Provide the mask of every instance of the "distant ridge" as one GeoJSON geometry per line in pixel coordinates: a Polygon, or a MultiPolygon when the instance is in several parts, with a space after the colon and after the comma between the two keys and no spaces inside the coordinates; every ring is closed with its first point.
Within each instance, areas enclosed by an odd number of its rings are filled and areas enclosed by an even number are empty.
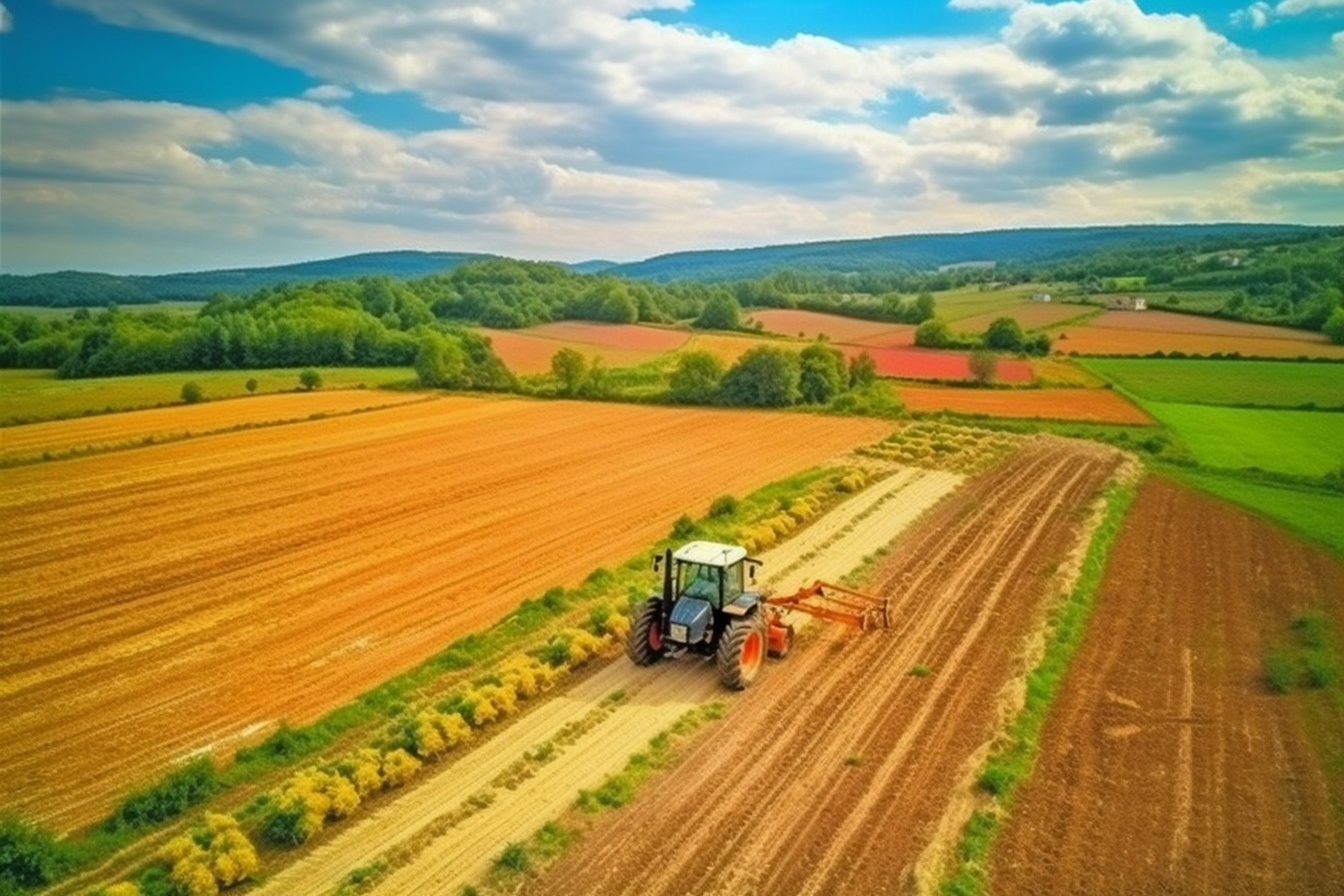
{"type": "Polygon", "coordinates": [[[681,252],[657,256],[643,261],[613,266],[607,273],[634,278],[664,281],[676,279],[711,280],[754,279],[783,269],[836,272],[857,272],[900,269],[926,271],[966,263],[1033,264],[1059,261],[1104,250],[1119,249],[1148,242],[1248,236],[1262,237],[1338,229],[1300,225],[1222,223],[1218,224],[1140,225],[1063,228],[1012,229],[963,233],[925,234],[767,246],[754,248],[681,252]]]}
{"type": "MultiPolygon", "coordinates": [[[[1218,224],[1154,225],[1014,229],[961,233],[923,234],[778,245],[739,249],[678,252],[622,264],[597,259],[564,266],[577,273],[601,273],[637,279],[715,281],[754,279],[782,270],[847,273],[902,270],[925,271],[971,263],[1018,266],[1057,262],[1109,250],[1141,250],[1147,244],[1306,235],[1317,232],[1339,232],[1340,228],[1299,225],[1222,223],[1218,224]]],[[[502,258],[491,254],[403,250],[366,253],[271,267],[230,269],[157,275],[127,276],[71,271],[25,276],[0,274],[0,305],[102,306],[110,302],[133,304],[173,300],[203,300],[216,293],[247,294],[274,284],[383,275],[408,279],[446,271],[467,262],[502,258]]]]}

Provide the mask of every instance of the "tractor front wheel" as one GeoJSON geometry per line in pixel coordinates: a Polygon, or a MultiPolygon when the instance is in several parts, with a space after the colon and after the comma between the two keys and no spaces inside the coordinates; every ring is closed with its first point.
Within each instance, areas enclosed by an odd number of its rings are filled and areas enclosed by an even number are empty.
{"type": "Polygon", "coordinates": [[[766,633],[758,618],[752,615],[734,619],[722,636],[717,653],[717,664],[722,682],[728,687],[738,690],[745,689],[754,681],[763,663],[766,652],[766,633]]]}
{"type": "Polygon", "coordinates": [[[652,664],[663,656],[664,646],[660,623],[660,600],[652,597],[638,609],[633,618],[626,642],[626,653],[636,665],[647,666],[652,664]]]}

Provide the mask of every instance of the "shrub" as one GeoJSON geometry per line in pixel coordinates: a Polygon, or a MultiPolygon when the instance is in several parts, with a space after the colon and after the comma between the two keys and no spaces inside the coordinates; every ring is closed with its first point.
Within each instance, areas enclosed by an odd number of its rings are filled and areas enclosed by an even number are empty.
{"type": "Polygon", "coordinates": [[[315,368],[306,368],[299,375],[299,381],[302,388],[309,391],[318,389],[324,384],[320,374],[315,368]]]}
{"type": "Polygon", "coordinates": [[[69,870],[74,864],[66,849],[49,831],[21,820],[14,816],[4,816],[0,821],[0,892],[6,892],[11,888],[31,888],[50,883],[69,870]]]}
{"type": "Polygon", "coordinates": [[[506,871],[521,872],[526,871],[530,864],[526,849],[523,844],[515,842],[507,845],[501,853],[495,858],[494,863],[495,868],[506,871]]]}
{"type": "Polygon", "coordinates": [[[696,522],[688,515],[684,514],[675,521],[671,534],[671,537],[675,540],[681,541],[690,539],[699,533],[699,528],[696,522]]]}
{"type": "Polygon", "coordinates": [[[383,789],[384,783],[381,767],[381,754],[370,748],[365,748],[352,756],[348,757],[337,765],[337,771],[349,780],[361,798],[365,798],[383,789]]]}
{"type": "Polygon", "coordinates": [[[1266,652],[1263,662],[1265,685],[1272,691],[1276,693],[1286,693],[1292,689],[1296,678],[1296,668],[1291,656],[1285,651],[1277,647],[1266,652]]]}
{"type": "Polygon", "coordinates": [[[137,829],[152,827],[177,816],[204,801],[218,789],[215,767],[209,758],[203,757],[192,761],[173,772],[157,785],[127,797],[103,825],[104,829],[113,832],[128,828],[137,829]]]}
{"type": "Polygon", "coordinates": [[[1307,687],[1315,689],[1321,689],[1332,686],[1338,678],[1338,664],[1333,656],[1328,651],[1321,649],[1308,649],[1302,653],[1303,680],[1307,687]]]}
{"type": "Polygon", "coordinates": [[[723,363],[714,355],[705,351],[689,351],[680,356],[669,380],[670,399],[675,402],[689,404],[708,404],[714,400],[724,373],[723,363]]]}
{"type": "Polygon", "coordinates": [[[381,770],[385,788],[393,788],[401,786],[409,781],[421,767],[421,762],[404,749],[398,748],[383,754],[381,770]]]}
{"type": "Polygon", "coordinates": [[[204,392],[201,386],[195,381],[188,381],[183,385],[180,395],[182,401],[189,404],[198,403],[204,399],[204,392]]]}
{"type": "Polygon", "coordinates": [[[258,381],[254,378],[250,378],[245,382],[245,387],[249,394],[255,393],[258,387],[258,381]]]}
{"type": "Polygon", "coordinates": [[[731,516],[737,512],[740,506],[738,501],[733,495],[722,495],[714,500],[709,509],[708,516],[716,519],[731,516]]]}

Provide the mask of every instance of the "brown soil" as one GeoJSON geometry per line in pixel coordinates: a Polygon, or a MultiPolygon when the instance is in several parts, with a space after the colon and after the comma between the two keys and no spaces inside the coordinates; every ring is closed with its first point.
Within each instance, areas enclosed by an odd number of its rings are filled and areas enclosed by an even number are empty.
{"type": "MultiPolygon", "coordinates": [[[[621,771],[630,755],[646,747],[650,738],[702,701],[735,698],[721,687],[713,662],[697,658],[638,668],[622,656],[573,688],[538,705],[485,744],[453,760],[417,786],[369,815],[339,826],[315,849],[290,867],[270,873],[261,896],[328,896],[352,870],[386,860],[393,870],[373,891],[380,896],[451,893],[485,875],[506,843],[522,839],[572,805],[580,789],[597,787],[605,776],[621,771]],[[546,742],[555,748],[545,763],[530,763],[526,776],[508,773],[528,751],[546,742]],[[603,707],[603,698],[619,690],[626,697],[619,705],[603,707]],[[562,735],[579,727],[582,735],[562,735]]],[[[962,477],[946,472],[902,469],[835,508],[792,539],[763,554],[763,585],[790,592],[816,578],[839,579],[959,484],[962,477]]],[[[782,670],[785,664],[770,663],[762,674],[768,678],[782,670]]]]}
{"type": "Polygon", "coordinates": [[[1084,643],[1076,656],[1044,732],[1041,757],[996,846],[990,873],[991,893],[1186,894],[1344,893],[1344,776],[1324,770],[1315,743],[1338,753],[1344,742],[1344,721],[1337,701],[1322,693],[1270,694],[1262,682],[1262,656],[1271,645],[1289,643],[1293,616],[1314,606],[1331,612],[1338,632],[1344,616],[1344,566],[1321,550],[1301,543],[1263,519],[1159,477],[1145,481],[1114,547],[1084,643]]]}
{"type": "Polygon", "coordinates": [[[1139,425],[1150,425],[1154,422],[1149,415],[1122,396],[1110,390],[1078,388],[1001,390],[980,390],[951,387],[902,385],[897,386],[897,396],[910,410],[928,412],[947,410],[968,414],[984,414],[997,417],[1031,418],[1139,425]]]}
{"type": "Polygon", "coordinates": [[[286,720],[309,722],[556,584],[574,585],[593,568],[623,561],[663,535],[681,513],[702,513],[720,493],[740,494],[889,433],[890,424],[867,420],[495,399],[452,398],[3,471],[0,498],[5,544],[0,565],[0,806],[68,828],[99,818],[128,789],[162,773],[171,760],[213,747],[223,753],[286,720]]]}
{"type": "Polygon", "coordinates": [[[916,862],[932,835],[967,760],[991,737],[998,723],[996,698],[1018,669],[1024,637],[1036,624],[1055,569],[1077,538],[1081,512],[1116,464],[1115,452],[1043,437],[1033,440],[1007,462],[964,487],[904,536],[874,579],[875,588],[893,599],[893,628],[865,635],[824,625],[737,703],[726,720],[697,742],[677,768],[652,783],[631,808],[598,822],[579,847],[523,889],[530,894],[630,894],[899,893],[913,889],[916,862]],[[925,677],[910,674],[918,664],[931,670],[925,677]]]}

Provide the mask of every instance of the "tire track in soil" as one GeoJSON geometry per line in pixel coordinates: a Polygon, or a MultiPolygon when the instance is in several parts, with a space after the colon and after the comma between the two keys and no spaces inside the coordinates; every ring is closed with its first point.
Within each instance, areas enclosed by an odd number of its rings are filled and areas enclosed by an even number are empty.
{"type": "Polygon", "coordinates": [[[1261,518],[1156,475],[1145,480],[1114,544],[1086,636],[1069,669],[1042,735],[1040,757],[997,841],[989,865],[990,891],[998,896],[1041,893],[1136,894],[1308,894],[1344,892],[1344,778],[1325,769],[1312,738],[1340,749],[1344,728],[1336,703],[1312,693],[1270,694],[1262,683],[1262,657],[1271,646],[1288,643],[1292,618],[1311,607],[1329,613],[1337,631],[1344,629],[1344,563],[1261,518]],[[1316,734],[1306,730],[1308,706],[1316,734]]]}
{"type": "Polygon", "coordinates": [[[914,890],[913,867],[939,820],[967,758],[991,737],[997,722],[996,697],[1013,673],[1023,639],[1036,623],[1053,565],[1067,554],[1081,526],[1081,510],[1094,498],[1119,458],[1106,448],[1038,437],[1003,464],[969,484],[903,538],[876,577],[876,590],[892,597],[893,629],[864,635],[828,625],[738,702],[725,721],[698,741],[676,768],[651,785],[632,808],[597,823],[580,846],[522,889],[530,894],[755,894],[902,893],[914,890]],[[917,663],[933,669],[927,678],[908,674],[917,663]]]}
{"type": "MultiPolygon", "coordinates": [[[[645,748],[653,735],[665,729],[692,708],[712,698],[734,698],[720,687],[713,659],[691,658],[639,669],[621,657],[565,693],[547,700],[484,744],[439,769],[430,778],[367,817],[342,826],[304,858],[272,876],[257,894],[266,896],[324,896],[335,890],[350,871],[396,852],[433,827],[438,819],[466,804],[472,796],[487,790],[494,799],[421,847],[372,891],[380,896],[448,891],[485,875],[498,852],[510,841],[521,839],[572,804],[580,789],[597,787],[606,775],[622,770],[629,756],[645,748]],[[512,789],[492,787],[492,783],[525,753],[593,712],[603,698],[619,688],[627,696],[583,736],[556,750],[556,756],[512,789]]],[[[876,543],[885,544],[907,523],[961,484],[962,476],[944,472],[902,469],[829,512],[793,540],[761,555],[772,586],[791,589],[805,584],[801,575],[786,572],[811,552],[821,552],[805,564],[807,578],[837,579],[856,566],[876,543]]],[[[768,678],[784,667],[772,663],[762,678],[768,678]]]]}

